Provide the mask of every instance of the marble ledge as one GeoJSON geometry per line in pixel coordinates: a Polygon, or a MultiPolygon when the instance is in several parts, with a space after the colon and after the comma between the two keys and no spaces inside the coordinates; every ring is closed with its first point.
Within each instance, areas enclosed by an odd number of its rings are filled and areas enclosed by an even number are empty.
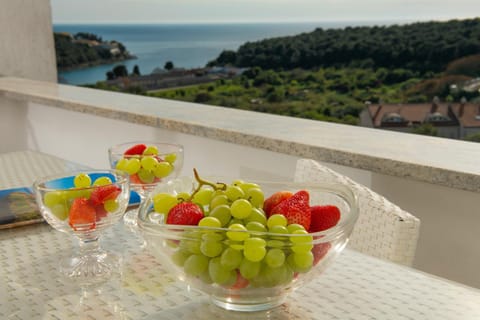
{"type": "Polygon", "coordinates": [[[133,123],[145,125],[208,138],[336,164],[392,176],[475,192],[480,192],[480,168],[477,161],[480,157],[480,144],[462,141],[400,133],[390,131],[343,125],[204,105],[124,94],[38,81],[6,77],[0,79],[0,96],[27,103],[31,102],[133,123]]]}

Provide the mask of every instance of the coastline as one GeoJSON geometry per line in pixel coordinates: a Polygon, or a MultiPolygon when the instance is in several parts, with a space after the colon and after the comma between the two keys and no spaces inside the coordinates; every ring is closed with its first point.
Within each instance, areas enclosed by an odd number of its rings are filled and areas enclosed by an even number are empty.
{"type": "Polygon", "coordinates": [[[83,63],[75,66],[62,68],[57,66],[59,74],[61,72],[65,72],[79,70],[97,66],[102,65],[113,64],[119,62],[138,59],[138,57],[134,55],[128,55],[130,56],[124,58],[118,59],[114,59],[102,60],[94,62],[83,63]]]}

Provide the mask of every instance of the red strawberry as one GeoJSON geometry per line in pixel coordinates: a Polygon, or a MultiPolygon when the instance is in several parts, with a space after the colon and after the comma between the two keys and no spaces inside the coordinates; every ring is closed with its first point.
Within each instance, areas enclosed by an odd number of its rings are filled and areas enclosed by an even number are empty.
{"type": "Polygon", "coordinates": [[[90,230],[95,228],[96,214],[95,207],[91,205],[87,198],[76,198],[73,202],[71,207],[69,211],[69,224],[74,230],[78,230],[77,228],[84,230],[86,229],[90,230]],[[81,227],[78,225],[83,225],[81,227]]]}
{"type": "Polygon", "coordinates": [[[90,201],[95,205],[100,205],[104,203],[106,202],[104,201],[116,199],[116,197],[120,194],[121,190],[117,185],[106,185],[104,186],[99,186],[95,188],[92,192],[90,197],[90,201]]]}
{"type": "Polygon", "coordinates": [[[283,201],[289,198],[293,195],[293,193],[289,191],[279,191],[270,196],[269,198],[265,199],[263,209],[268,218],[271,214],[270,213],[273,208],[283,201]]]}
{"type": "Polygon", "coordinates": [[[312,249],[312,252],[314,256],[313,264],[314,266],[319,263],[320,260],[327,254],[331,247],[331,244],[328,242],[324,243],[320,243],[313,246],[315,247],[312,249]]]}
{"type": "Polygon", "coordinates": [[[197,225],[198,223],[204,216],[203,212],[198,205],[190,202],[183,202],[176,205],[169,211],[166,222],[167,224],[188,225],[197,225]]]}
{"type": "Polygon", "coordinates": [[[144,144],[138,144],[131,147],[124,152],[124,155],[139,155],[143,154],[143,151],[148,147],[144,144]]]}
{"type": "Polygon", "coordinates": [[[311,216],[309,202],[309,194],[306,190],[301,190],[296,193],[292,196],[285,200],[281,202],[271,210],[271,215],[276,214],[282,214],[287,218],[288,224],[296,223],[301,225],[306,229],[304,230],[309,230],[311,221],[311,216]]]}
{"type": "Polygon", "coordinates": [[[326,205],[322,206],[311,206],[311,223],[310,227],[309,232],[316,232],[325,230],[335,226],[338,222],[340,218],[340,211],[337,206],[331,205],[326,205]]]}
{"type": "Polygon", "coordinates": [[[98,221],[107,216],[108,212],[105,209],[103,205],[97,205],[96,207],[95,205],[96,215],[96,221],[98,221]]]}
{"type": "Polygon", "coordinates": [[[143,184],[143,183],[140,179],[137,174],[134,174],[130,175],[130,182],[133,184],[143,184]]]}
{"type": "Polygon", "coordinates": [[[249,284],[249,280],[244,278],[237,269],[237,277],[236,282],[229,288],[232,289],[241,289],[247,287],[249,284]]]}

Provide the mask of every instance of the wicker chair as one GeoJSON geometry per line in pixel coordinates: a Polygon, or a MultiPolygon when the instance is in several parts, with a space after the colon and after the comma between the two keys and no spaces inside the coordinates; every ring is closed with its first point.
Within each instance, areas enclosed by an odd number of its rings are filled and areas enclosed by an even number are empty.
{"type": "Polygon", "coordinates": [[[307,159],[299,159],[297,163],[295,174],[295,180],[299,182],[315,182],[328,181],[340,183],[351,187],[358,196],[359,208],[359,218],[350,238],[349,247],[363,253],[404,265],[411,266],[414,258],[419,232],[420,220],[414,216],[393,204],[383,197],[364,186],[324,166],[313,160],[307,159]]]}

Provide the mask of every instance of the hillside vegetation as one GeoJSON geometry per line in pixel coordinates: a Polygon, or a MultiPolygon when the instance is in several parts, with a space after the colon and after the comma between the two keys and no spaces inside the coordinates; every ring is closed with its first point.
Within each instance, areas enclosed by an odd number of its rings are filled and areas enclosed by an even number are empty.
{"type": "Polygon", "coordinates": [[[466,56],[480,53],[480,18],[463,20],[453,20],[446,22],[425,22],[402,25],[363,27],[349,27],[342,29],[325,29],[319,28],[312,32],[294,36],[273,38],[255,42],[249,42],[239,47],[238,51],[224,51],[209,65],[231,65],[241,67],[251,67],[258,66],[264,69],[291,69],[298,68],[309,69],[321,67],[326,67],[397,68],[407,69],[424,73],[443,71],[451,61],[466,56]]]}

